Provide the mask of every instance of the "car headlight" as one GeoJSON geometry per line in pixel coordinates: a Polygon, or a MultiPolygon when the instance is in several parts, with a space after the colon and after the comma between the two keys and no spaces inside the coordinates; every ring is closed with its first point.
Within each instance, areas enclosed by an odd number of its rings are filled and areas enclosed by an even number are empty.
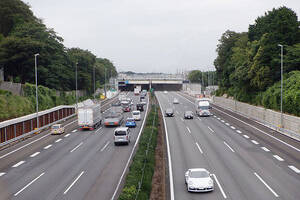
{"type": "Polygon", "coordinates": [[[209,186],[213,187],[213,181],[211,179],[209,182],[209,186]]]}

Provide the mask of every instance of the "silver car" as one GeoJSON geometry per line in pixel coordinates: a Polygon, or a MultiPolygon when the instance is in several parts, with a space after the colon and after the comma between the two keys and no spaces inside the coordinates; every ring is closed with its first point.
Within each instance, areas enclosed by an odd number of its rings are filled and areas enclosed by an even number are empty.
{"type": "Polygon", "coordinates": [[[120,128],[116,128],[114,132],[114,141],[115,145],[120,144],[127,144],[127,146],[130,142],[130,129],[127,127],[118,127],[120,128]]]}
{"type": "Polygon", "coordinates": [[[213,191],[214,189],[214,183],[212,178],[210,177],[212,176],[209,172],[209,171],[204,168],[191,168],[193,169],[188,169],[188,170],[185,174],[185,184],[186,182],[188,192],[206,192],[213,191]]]}

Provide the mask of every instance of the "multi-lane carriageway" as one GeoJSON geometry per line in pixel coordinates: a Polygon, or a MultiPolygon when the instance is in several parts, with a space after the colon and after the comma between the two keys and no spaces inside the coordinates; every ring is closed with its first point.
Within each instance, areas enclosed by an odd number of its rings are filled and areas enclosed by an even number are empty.
{"type": "MultiPolygon", "coordinates": [[[[93,131],[81,131],[77,130],[77,122],[75,119],[65,123],[66,133],[61,135],[50,135],[46,132],[12,146],[0,152],[0,199],[20,199],[24,200],[59,199],[67,199],[78,200],[76,199],[103,200],[116,199],[120,188],[121,182],[137,144],[136,142],[141,132],[141,127],[144,123],[146,109],[142,114],[142,120],[136,123],[139,125],[131,130],[131,143],[127,146],[114,146],[113,139],[113,132],[114,128],[101,127],[93,131]]],[[[128,93],[135,103],[140,99],[132,93],[128,93]]],[[[130,113],[124,113],[124,119],[130,116],[130,113]]]]}
{"type": "Polygon", "coordinates": [[[295,200],[300,200],[300,143],[294,140],[279,134],[247,118],[225,110],[217,106],[213,106],[212,111],[214,115],[210,117],[202,118],[197,117],[192,120],[183,120],[184,111],[189,110],[194,111],[194,99],[188,96],[178,92],[170,92],[166,94],[161,92],[156,92],[162,111],[169,107],[174,107],[175,117],[164,117],[166,131],[170,186],[170,199],[182,200],[199,199],[207,199],[262,200],[278,199],[295,200]],[[201,194],[195,193],[188,193],[184,181],[184,172],[189,168],[194,168],[197,167],[203,167],[209,170],[213,175],[215,186],[215,191],[201,194]],[[180,103],[175,105],[173,103],[174,98],[178,99],[180,103]]]}
{"type": "MultiPolygon", "coordinates": [[[[183,200],[194,199],[235,199],[240,200],[247,199],[251,200],[258,199],[283,199],[296,200],[300,199],[300,143],[276,133],[271,130],[251,120],[213,105],[213,112],[214,116],[205,118],[196,118],[192,120],[183,120],[183,114],[185,110],[194,110],[194,99],[179,92],[171,92],[167,94],[156,92],[158,99],[163,110],[170,106],[175,108],[175,117],[164,119],[166,131],[169,173],[171,179],[167,181],[170,191],[169,199],[183,200]],[[212,173],[215,184],[215,192],[200,194],[187,193],[184,181],[184,173],[188,168],[205,167],[212,173]],[[173,105],[173,97],[179,98],[180,104],[173,105]]],[[[17,144],[0,152],[0,199],[88,199],[116,199],[120,188],[120,180],[124,178],[124,173],[132,156],[143,120],[138,123],[138,128],[133,129],[133,140],[129,146],[114,146],[112,136],[114,128],[101,127],[93,131],[77,131],[76,121],[66,122],[66,133],[59,136],[50,135],[47,132],[17,144]]],[[[129,93],[136,103],[138,98],[129,93]]]]}

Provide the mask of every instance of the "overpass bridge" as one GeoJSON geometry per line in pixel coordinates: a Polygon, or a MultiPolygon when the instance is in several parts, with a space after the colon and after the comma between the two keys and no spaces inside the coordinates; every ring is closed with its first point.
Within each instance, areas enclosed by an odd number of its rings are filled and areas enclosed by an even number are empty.
{"type": "Polygon", "coordinates": [[[122,91],[133,91],[135,86],[141,86],[142,89],[148,90],[152,88],[155,90],[162,91],[166,90],[169,91],[177,91],[182,89],[182,86],[184,82],[184,78],[183,75],[179,74],[151,74],[136,75],[138,74],[131,75],[119,74],[118,79],[117,77],[118,85],[118,89],[122,91]]]}

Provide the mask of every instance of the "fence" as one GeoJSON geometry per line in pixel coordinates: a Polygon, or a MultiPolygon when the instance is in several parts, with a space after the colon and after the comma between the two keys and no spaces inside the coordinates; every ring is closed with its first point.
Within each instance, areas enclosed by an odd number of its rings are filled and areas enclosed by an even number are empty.
{"type": "Polygon", "coordinates": [[[272,110],[259,107],[236,101],[235,100],[222,97],[214,97],[213,102],[217,105],[224,107],[239,113],[250,117],[273,128],[281,131],[288,135],[293,137],[299,140],[300,138],[300,117],[290,116],[292,115],[283,114],[283,125],[281,128],[281,113],[272,110]]]}

